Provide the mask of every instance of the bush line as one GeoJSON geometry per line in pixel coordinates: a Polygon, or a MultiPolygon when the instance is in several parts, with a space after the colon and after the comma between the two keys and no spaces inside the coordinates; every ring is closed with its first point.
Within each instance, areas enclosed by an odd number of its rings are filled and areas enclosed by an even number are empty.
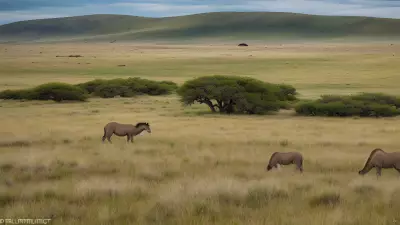
{"type": "Polygon", "coordinates": [[[381,93],[363,93],[345,96],[337,95],[323,95],[319,99],[311,101],[298,101],[296,89],[292,85],[282,84],[272,84],[248,77],[215,75],[213,76],[205,76],[189,80],[180,87],[175,83],[170,81],[154,81],[137,77],[123,79],[121,78],[107,80],[99,79],[73,85],[59,82],[53,82],[40,85],[33,88],[17,90],[5,90],[0,92],[0,99],[25,100],[52,100],[57,102],[68,101],[85,101],[90,97],[112,98],[117,96],[124,97],[134,97],[140,95],[166,95],[175,92],[180,96],[180,101],[186,106],[197,103],[204,104],[208,106],[212,112],[230,114],[265,114],[271,111],[294,108],[296,114],[306,116],[347,117],[391,117],[400,115],[400,97],[393,96],[381,93]]]}
{"type": "Polygon", "coordinates": [[[362,93],[348,96],[330,95],[323,95],[321,98],[314,101],[303,102],[295,106],[296,113],[300,115],[311,116],[343,117],[352,117],[356,116],[363,117],[391,117],[400,115],[400,98],[395,96],[388,95],[381,93],[362,93]]]}
{"type": "Polygon", "coordinates": [[[66,101],[86,101],[91,96],[106,98],[110,98],[118,96],[123,97],[131,97],[139,95],[164,95],[169,94],[176,90],[178,86],[176,83],[169,81],[163,81],[159,82],[135,77],[134,78],[105,80],[99,79],[83,83],[73,85],[64,83],[56,82],[46,83],[30,89],[12,90],[5,90],[0,93],[0,99],[27,100],[53,100],[57,102],[66,101]]]}

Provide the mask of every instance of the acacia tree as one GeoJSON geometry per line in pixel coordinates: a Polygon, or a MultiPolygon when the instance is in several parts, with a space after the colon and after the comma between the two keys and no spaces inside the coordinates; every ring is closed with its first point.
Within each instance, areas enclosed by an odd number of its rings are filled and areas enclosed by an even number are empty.
{"type": "Polygon", "coordinates": [[[275,111],[281,108],[286,101],[291,100],[295,100],[296,90],[292,87],[288,85],[279,85],[267,83],[249,77],[227,76],[222,76],[216,75],[214,76],[206,76],[190,80],[184,83],[177,91],[181,98],[181,102],[185,105],[190,105],[196,103],[205,104],[210,108],[212,112],[229,113],[262,114],[269,111],[275,111]]]}

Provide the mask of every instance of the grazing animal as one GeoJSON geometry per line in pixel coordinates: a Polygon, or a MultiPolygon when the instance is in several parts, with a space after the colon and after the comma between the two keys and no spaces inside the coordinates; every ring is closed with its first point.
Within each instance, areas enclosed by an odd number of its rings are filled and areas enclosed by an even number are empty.
{"type": "Polygon", "coordinates": [[[392,152],[390,153],[386,152],[379,148],[375,148],[377,149],[372,150],[369,157],[366,162],[363,168],[359,172],[360,175],[363,175],[369,172],[372,168],[376,167],[376,171],[377,177],[381,176],[381,170],[382,168],[386,169],[393,168],[397,170],[400,174],[400,152],[392,152]]]}
{"type": "Polygon", "coordinates": [[[139,134],[143,131],[145,130],[149,133],[151,133],[150,125],[149,124],[144,122],[140,122],[135,125],[131,124],[122,124],[115,122],[111,122],[107,124],[106,124],[104,128],[104,134],[102,138],[103,143],[107,137],[108,142],[112,143],[110,137],[114,134],[121,137],[123,136],[127,136],[127,142],[131,141],[132,144],[133,142],[133,136],[135,136],[139,134]]]}
{"type": "Polygon", "coordinates": [[[297,152],[274,152],[271,156],[269,163],[266,169],[268,171],[272,169],[273,168],[278,168],[278,165],[285,165],[294,164],[296,165],[296,169],[300,171],[301,172],[303,172],[303,157],[301,153],[297,152]]]}

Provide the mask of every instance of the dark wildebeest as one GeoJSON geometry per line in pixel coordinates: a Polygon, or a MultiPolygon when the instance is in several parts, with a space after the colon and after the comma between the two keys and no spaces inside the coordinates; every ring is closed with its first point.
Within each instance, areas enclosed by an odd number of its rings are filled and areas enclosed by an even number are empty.
{"type": "Polygon", "coordinates": [[[301,172],[303,172],[303,157],[301,153],[297,152],[274,152],[271,156],[269,163],[266,169],[268,171],[272,169],[273,168],[277,168],[278,164],[281,165],[285,165],[294,164],[296,165],[296,169],[300,171],[301,172]]]}
{"type": "Polygon", "coordinates": [[[135,136],[139,134],[143,131],[145,130],[149,133],[151,133],[150,125],[149,124],[144,122],[140,122],[135,125],[131,124],[122,124],[115,122],[111,122],[104,126],[104,134],[102,138],[103,143],[104,142],[106,138],[111,143],[112,143],[110,139],[113,134],[117,136],[127,136],[127,142],[131,141],[132,144],[133,142],[133,136],[135,136]]]}
{"type": "Polygon", "coordinates": [[[400,152],[392,152],[390,153],[386,152],[379,148],[376,148],[371,152],[369,157],[366,162],[363,169],[360,170],[359,173],[361,175],[368,173],[371,169],[375,167],[376,171],[377,177],[381,176],[381,170],[382,168],[386,169],[393,168],[397,170],[400,174],[400,152]]]}

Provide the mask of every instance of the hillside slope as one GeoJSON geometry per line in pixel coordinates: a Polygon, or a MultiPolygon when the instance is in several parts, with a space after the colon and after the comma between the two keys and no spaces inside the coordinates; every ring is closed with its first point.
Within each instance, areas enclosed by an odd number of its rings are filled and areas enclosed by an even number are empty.
{"type": "Polygon", "coordinates": [[[400,19],[390,19],[361,17],[322,16],[288,13],[254,12],[216,12],[174,17],[157,18],[117,15],[93,15],[61,18],[24,21],[12,23],[0,26],[0,40],[7,41],[67,40],[73,38],[80,40],[171,40],[208,38],[232,38],[267,39],[272,37],[287,38],[320,38],[353,37],[394,38],[400,37],[400,19]]]}

